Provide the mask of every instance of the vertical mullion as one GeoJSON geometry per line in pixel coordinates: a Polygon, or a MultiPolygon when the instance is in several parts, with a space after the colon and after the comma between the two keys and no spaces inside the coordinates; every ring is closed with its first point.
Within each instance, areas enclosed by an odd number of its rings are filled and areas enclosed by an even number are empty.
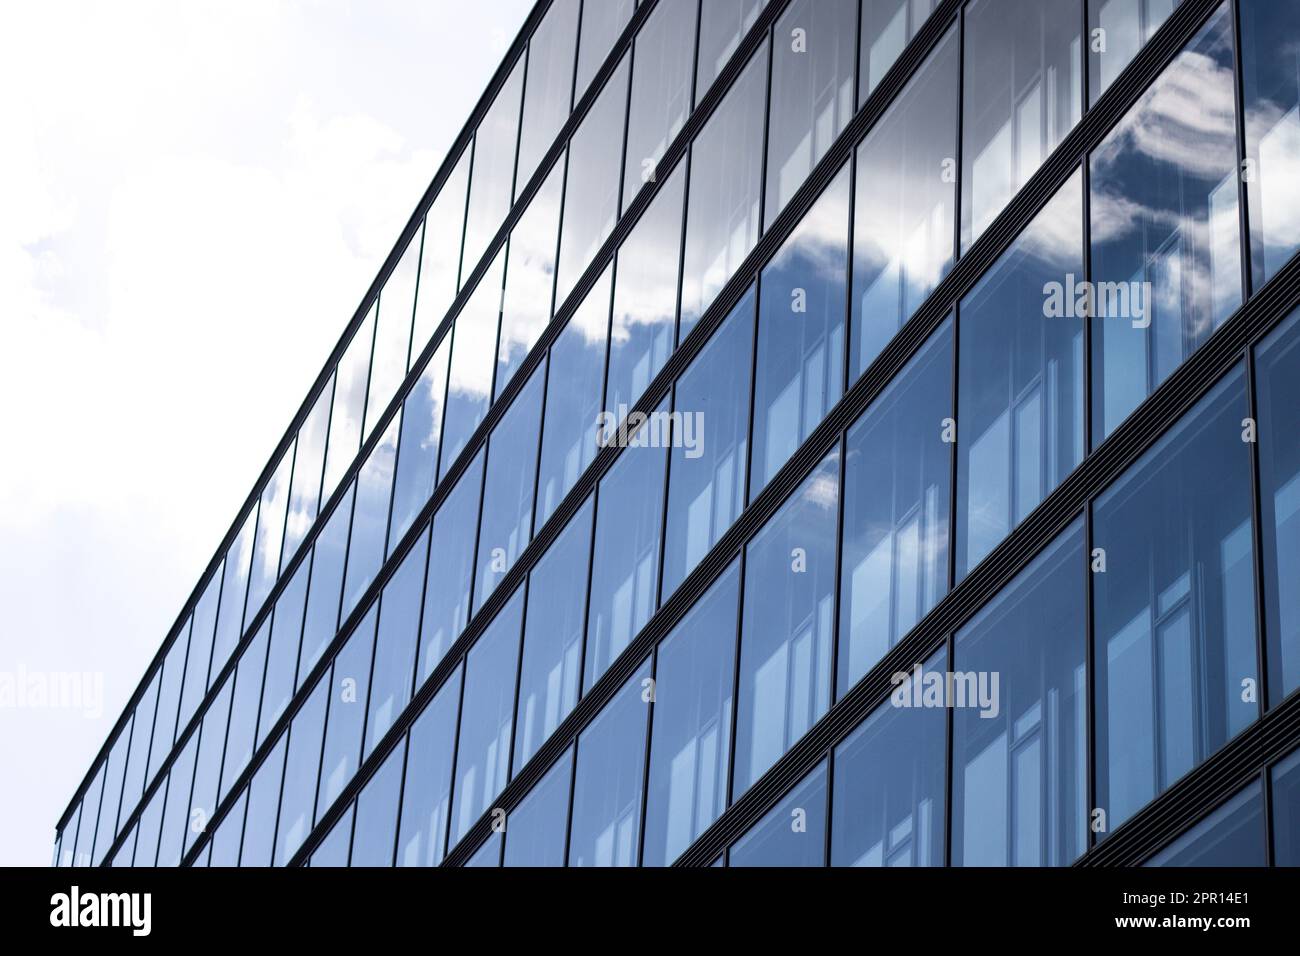
{"type": "Polygon", "coordinates": [[[1245,302],[1250,297],[1255,280],[1252,263],[1252,246],[1248,202],[1248,191],[1245,172],[1248,162],[1245,117],[1244,73],[1241,45],[1242,40],[1240,0],[1229,0],[1228,8],[1233,32],[1233,61],[1235,122],[1234,127],[1237,148],[1235,177],[1237,181],[1239,216],[1239,239],[1241,254],[1241,301],[1245,302]]]}

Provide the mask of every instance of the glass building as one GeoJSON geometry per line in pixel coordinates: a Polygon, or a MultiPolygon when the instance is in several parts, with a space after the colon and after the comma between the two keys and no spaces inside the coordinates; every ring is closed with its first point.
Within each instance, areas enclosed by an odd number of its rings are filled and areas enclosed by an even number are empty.
{"type": "Polygon", "coordinates": [[[1225,0],[539,0],[60,821],[53,851],[59,865],[1277,865],[1300,863],[1300,195],[1300,1],[1225,0]]]}

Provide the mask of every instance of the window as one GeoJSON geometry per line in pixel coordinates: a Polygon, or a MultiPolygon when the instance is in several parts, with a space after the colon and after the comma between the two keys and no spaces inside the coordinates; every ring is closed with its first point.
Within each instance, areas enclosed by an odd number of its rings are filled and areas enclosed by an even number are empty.
{"type": "Polygon", "coordinates": [[[1300,419],[1300,313],[1296,313],[1262,343],[1256,354],[1256,384],[1260,435],[1258,448],[1260,472],[1265,615],[1270,706],[1279,702],[1300,685],[1300,595],[1292,583],[1300,579],[1300,446],[1295,439],[1295,422],[1300,419]]]}
{"type": "Polygon", "coordinates": [[[360,758],[367,705],[376,623],[376,610],[373,604],[337,655],[328,678],[330,685],[326,717],[324,743],[316,800],[317,816],[324,815],[355,774],[360,758]]]}
{"type": "Polygon", "coordinates": [[[297,683],[301,686],[324,650],[337,633],[354,486],[350,486],[315,541],[300,655],[297,671],[297,683]]]}
{"type": "Polygon", "coordinates": [[[545,370],[538,367],[495,427],[487,448],[487,466],[479,531],[477,569],[475,577],[475,610],[480,609],[530,541],[545,370]]]}
{"type": "MultiPolygon", "coordinates": [[[[460,287],[460,267],[469,173],[472,149],[466,148],[455,164],[426,215],[411,347],[412,360],[421,354],[444,318],[460,287]]],[[[474,266],[472,262],[465,272],[466,278],[474,266]]]]}
{"type": "Polygon", "coordinates": [[[1251,509],[1250,444],[1242,440],[1242,421],[1248,414],[1243,371],[1238,369],[1225,378],[1093,505],[1092,551],[1103,550],[1106,572],[1093,574],[1094,657],[1096,670],[1097,802],[1106,812],[1108,833],[1258,717],[1259,703],[1243,700],[1243,682],[1258,683],[1251,509]]]}
{"type": "Polygon", "coordinates": [[[826,865],[827,773],[824,761],[730,848],[728,859],[731,867],[820,867],[826,865]]]}
{"type": "Polygon", "coordinates": [[[249,791],[245,789],[233,807],[222,819],[211,839],[208,865],[212,867],[238,867],[245,816],[249,791]]]}
{"type": "MultiPolygon", "coordinates": [[[[944,864],[946,732],[947,710],[940,707],[898,706],[888,699],[834,751],[833,784],[833,820],[831,830],[831,861],[833,866],[940,866],[944,864]]],[[[946,653],[941,651],[923,664],[923,671],[944,672],[946,653]]]]}
{"type": "Polygon", "coordinates": [[[280,736],[270,753],[256,771],[249,789],[246,819],[238,864],[245,867],[268,867],[272,864],[277,816],[287,745],[287,733],[280,736]]]}
{"type": "Polygon", "coordinates": [[[1062,866],[1071,864],[1087,847],[1087,725],[1085,545],[1081,520],[1059,537],[955,635],[953,710],[953,864],[969,866],[1062,866]]]}
{"type": "MultiPolygon", "coordinates": [[[[98,822],[91,859],[93,865],[98,865],[117,836],[117,819],[122,790],[124,768],[131,732],[131,723],[129,719],[114,741],[104,765],[104,779],[103,794],[98,811],[98,822]]],[[[128,808],[129,813],[133,806],[128,808]]]]}
{"type": "Polygon", "coordinates": [[[253,754],[271,629],[271,618],[266,618],[241,656],[232,677],[234,688],[219,790],[219,800],[224,800],[235,781],[247,766],[253,754]]]}
{"type": "Polygon", "coordinates": [[[294,716],[288,734],[288,749],[283,778],[284,783],[276,832],[274,860],[277,866],[287,865],[310,831],[315,819],[315,800],[321,760],[325,715],[331,684],[328,670],[318,682],[308,698],[294,716]]]}
{"type": "Polygon", "coordinates": [[[432,536],[420,635],[420,668],[417,684],[422,683],[433,671],[468,622],[474,561],[474,541],[478,529],[479,507],[483,476],[483,454],[479,453],[441,504],[432,522],[432,536]]]}
{"type": "Polygon", "coordinates": [[[571,711],[577,702],[580,684],[593,510],[589,499],[571,520],[530,573],[516,724],[514,766],[516,774],[521,769],[571,711]]]}
{"type": "Polygon", "coordinates": [[[773,34],[771,90],[764,228],[770,226],[854,115],[854,48],[859,0],[794,0],[776,23],[773,34]]]}
{"type": "Polygon", "coordinates": [[[285,569],[313,524],[319,508],[326,440],[333,394],[333,375],[323,388],[297,435],[280,567],[281,572],[285,569]]]}
{"type": "Polygon", "coordinates": [[[306,865],[312,867],[342,868],[348,865],[354,813],[354,807],[349,806],[344,815],[337,820],[328,833],[316,847],[306,865]]]}
{"type": "Polygon", "coordinates": [[[1289,867],[1300,865],[1300,751],[1296,751],[1270,769],[1271,786],[1270,794],[1273,840],[1273,865],[1289,867]]]}
{"type": "Polygon", "coordinates": [[[385,585],[379,605],[379,616],[366,724],[365,756],[371,752],[392,726],[411,698],[419,636],[421,604],[429,545],[428,530],[404,557],[385,585]]]}
{"type": "Polygon", "coordinates": [[[77,831],[77,846],[75,856],[76,865],[86,867],[93,865],[93,848],[104,782],[104,766],[101,764],[90,786],[83,797],[83,811],[80,816],[77,831]]]}
{"type": "Polygon", "coordinates": [[[727,775],[731,735],[733,680],[739,575],[734,563],[657,648],[643,864],[649,866],[669,866],[722,812],[728,801],[727,775]]]}
{"type": "Polygon", "coordinates": [[[580,0],[555,0],[529,40],[517,177],[520,187],[529,181],[569,115],[573,88],[580,0]]]}
{"type": "Polygon", "coordinates": [[[862,15],[859,62],[859,106],[871,94],[938,4],[938,0],[862,0],[862,15]]]}
{"type": "Polygon", "coordinates": [[[964,577],[1071,472],[1084,456],[1084,317],[1077,312],[1077,289],[1083,287],[1082,212],[1082,175],[1076,172],[959,305],[957,576],[964,577]]]}
{"type": "Polygon", "coordinates": [[[647,660],[578,736],[568,859],[569,866],[636,866],[638,861],[646,738],[650,705],[647,699],[651,668],[647,660]]]}
{"type": "Polygon", "coordinates": [[[846,165],[762,272],[760,286],[753,439],[751,502],[825,416],[843,393],[845,332],[847,249],[849,210],[849,171],[846,165]]]}
{"type": "MultiPolygon", "coordinates": [[[[185,839],[189,832],[190,820],[190,798],[194,775],[199,736],[196,732],[190,735],[171,767],[168,780],[166,803],[162,813],[157,861],[159,867],[176,867],[180,863],[185,839]]],[[[85,832],[86,820],[92,829],[95,822],[93,813],[84,813],[81,837],[85,837],[85,865],[89,863],[89,849],[92,834],[85,832]]],[[[83,850],[79,846],[77,856],[82,858],[83,850]]],[[[98,793],[92,808],[98,803],[98,793]]]]}
{"type": "Polygon", "coordinates": [[[412,324],[421,247],[422,229],[418,228],[385,282],[378,301],[374,350],[367,398],[364,437],[368,440],[405,377],[410,357],[412,324]]]}
{"type": "Polygon", "coordinates": [[[376,866],[389,867],[393,865],[398,811],[402,781],[404,750],[399,746],[389,753],[380,768],[364,786],[356,802],[356,814],[350,862],[351,866],[376,866]]]}
{"type": "Polygon", "coordinates": [[[949,33],[857,149],[850,381],[858,379],[949,270],[953,262],[958,68],[958,45],[955,32],[949,33]]]}
{"type": "Polygon", "coordinates": [[[503,247],[497,254],[456,319],[453,331],[449,378],[441,441],[439,475],[445,475],[464,449],[488,410],[495,367],[495,353],[503,286],[505,251],[503,247]]]}
{"type": "Polygon", "coordinates": [[[258,720],[257,745],[262,743],[287,706],[296,687],[297,667],[304,616],[306,594],[311,565],[310,554],[299,566],[277,600],[271,627],[270,649],[268,653],[261,709],[258,720]]]}
{"type": "Polygon", "coordinates": [[[573,749],[569,748],[534,787],[509,817],[505,834],[504,865],[518,867],[558,867],[564,865],[566,832],[573,767],[573,749]]]}
{"type": "Polygon", "coordinates": [[[122,822],[139,803],[147,781],[146,774],[154,723],[154,716],[158,701],[158,690],[162,677],[160,669],[155,670],[143,694],[136,705],[122,795],[122,822]]]}
{"type": "Polygon", "coordinates": [[[948,588],[950,447],[943,438],[944,420],[950,415],[952,354],[951,326],[943,326],[847,433],[846,450],[837,694],[842,696],[939,601],[948,588]]]}
{"type": "Polygon", "coordinates": [[[471,275],[511,207],[515,187],[514,172],[523,86],[524,57],[520,55],[475,132],[461,273],[462,283],[471,275]]]}
{"type": "Polygon", "coordinates": [[[680,322],[678,341],[683,342],[756,243],[759,237],[767,60],[767,50],[762,48],[752,58],[691,145],[689,203],[687,211],[680,322]]]}
{"type": "Polygon", "coordinates": [[[579,35],[579,47],[575,83],[575,100],[581,99],[598,70],[609,54],[622,31],[631,18],[636,0],[597,0],[597,2],[584,2],[579,35]]]}
{"type": "Polygon", "coordinates": [[[188,821],[185,827],[184,851],[189,852],[200,834],[206,831],[209,822],[216,811],[220,778],[234,683],[233,676],[226,680],[204,715],[200,730],[193,787],[187,810],[188,821]]]}
{"type": "MultiPolygon", "coordinates": [[[[135,830],[135,851],[132,865],[138,867],[146,866],[151,867],[156,865],[161,819],[167,791],[167,779],[164,777],[154,792],[138,820],[135,830]]],[[[74,835],[68,831],[69,838],[74,835]]]]}
{"type": "MultiPolygon", "coordinates": [[[[224,561],[213,573],[196,605],[189,623],[189,647],[184,659],[185,673],[177,714],[176,735],[183,732],[206,693],[212,655],[214,634],[224,567],[224,561]]],[[[176,639],[184,643],[183,636],[176,639]]]]}
{"type": "Polygon", "coordinates": [[[501,610],[470,650],[467,657],[464,697],[456,759],[456,781],[453,793],[451,842],[458,842],[489,806],[508,780],[514,703],[519,652],[523,594],[520,588],[501,610]]]}
{"type": "Polygon", "coordinates": [[[397,862],[400,867],[436,866],[444,857],[451,795],[454,752],[463,670],[459,666],[416,719],[408,735],[407,760],[399,829],[397,862]]]}
{"type": "Polygon", "coordinates": [[[349,544],[342,613],[344,620],[351,613],[374,579],[384,559],[400,423],[399,418],[394,418],[361,467],[356,482],[354,513],[349,544]]]}
{"type": "Polygon", "coordinates": [[[326,449],[323,484],[321,494],[326,502],[332,495],[360,449],[375,328],[375,309],[371,308],[358,328],[338,364],[335,374],[335,388],[326,449]]]}
{"type": "Polygon", "coordinates": [[[1098,443],[1121,423],[1135,407],[1196,350],[1242,301],[1234,96],[1232,22],[1223,6],[1091,155],[1091,277],[1096,286],[1092,348],[1094,441],[1098,443]]]}
{"type": "Polygon", "coordinates": [[[1261,867],[1266,865],[1262,786],[1257,782],[1247,787],[1147,861],[1146,867],[1261,867]]]}
{"type": "Polygon", "coordinates": [[[695,102],[701,101],[736,51],[742,39],[749,31],[766,5],[767,0],[705,0],[701,4],[695,102]]]}
{"type": "Polygon", "coordinates": [[[830,452],[746,548],[735,767],[733,791],[742,794],[826,712],[831,694],[840,457],[838,449],[830,452]]]}
{"type": "Polygon", "coordinates": [[[499,867],[501,863],[502,845],[503,841],[502,834],[494,829],[487,840],[469,859],[465,864],[466,868],[499,867]]]}
{"type": "Polygon", "coordinates": [[[174,637],[164,660],[161,673],[161,683],[149,761],[145,781],[146,788],[172,750],[176,729],[178,705],[181,691],[188,640],[185,628],[174,637]]]}
{"type": "Polygon", "coordinates": [[[978,238],[1080,119],[1082,104],[1082,53],[1080,43],[1081,0],[978,0],[966,6],[963,22],[965,44],[962,113],[962,251],[978,238]]]}
{"type": "Polygon", "coordinates": [[[285,520],[290,488],[290,482],[294,459],[294,449],[291,445],[273,471],[261,493],[257,528],[252,558],[247,600],[246,618],[249,623],[262,606],[271,589],[278,579],[281,559],[281,548],[285,532],[285,520]]]}
{"type": "Polygon", "coordinates": [[[404,401],[400,415],[401,424],[387,550],[390,555],[433,493],[435,487],[444,402],[446,394],[448,362],[452,337],[448,335],[441,342],[404,401]]]}
{"type": "Polygon", "coordinates": [[[1090,103],[1095,103],[1176,7],[1180,0],[1088,0],[1089,26],[1089,79],[1090,103]]]}
{"type": "Polygon", "coordinates": [[[690,113],[695,37],[699,0],[661,0],[638,32],[633,47],[631,89],[621,208],[625,211],[644,184],[657,178],[658,166],[668,146],[680,131],[690,113]]]}
{"type": "Polygon", "coordinates": [[[743,510],[748,453],[749,404],[756,296],[748,291],[674,387],[673,435],[670,456],[663,578],[663,596],[670,596],[743,510]]]}

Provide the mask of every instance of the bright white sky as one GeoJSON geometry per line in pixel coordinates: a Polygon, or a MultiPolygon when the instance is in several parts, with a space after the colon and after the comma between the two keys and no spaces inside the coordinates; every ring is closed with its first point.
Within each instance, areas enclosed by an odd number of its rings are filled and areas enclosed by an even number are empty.
{"type": "Polygon", "coordinates": [[[219,0],[28,1],[0,11],[0,437],[7,451],[0,460],[0,864],[48,864],[56,821],[83,775],[527,13],[531,0],[219,0]],[[102,673],[103,712],[19,706],[2,691],[21,674],[102,673]]]}

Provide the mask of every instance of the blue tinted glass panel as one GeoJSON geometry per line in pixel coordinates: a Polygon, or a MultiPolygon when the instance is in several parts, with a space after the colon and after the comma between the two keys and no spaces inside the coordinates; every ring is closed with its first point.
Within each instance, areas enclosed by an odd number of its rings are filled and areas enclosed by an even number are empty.
{"type": "Polygon", "coordinates": [[[83,797],[82,807],[84,811],[80,816],[76,833],[77,841],[75,856],[76,865],[87,867],[93,865],[92,857],[93,847],[104,782],[104,768],[101,764],[90,786],[83,797]]]}
{"type": "Polygon", "coordinates": [[[260,704],[262,697],[264,671],[267,660],[271,621],[268,617],[259,628],[257,633],[242,654],[233,677],[234,684],[232,705],[219,792],[219,798],[224,799],[234,782],[247,766],[254,749],[260,704]]]}
{"type": "Polygon", "coordinates": [[[1271,805],[1274,865],[1290,867],[1300,866],[1300,751],[1296,751],[1271,769],[1271,805]]]}
{"type": "Polygon", "coordinates": [[[520,867],[559,867],[565,864],[565,845],[570,791],[573,769],[573,751],[571,747],[534,787],[509,817],[505,838],[504,865],[520,867]]]}
{"type": "Polygon", "coordinates": [[[428,530],[406,555],[385,585],[379,607],[379,617],[366,725],[366,756],[370,753],[388,731],[411,698],[419,639],[420,613],[429,544],[428,530]]]}
{"type": "Polygon", "coordinates": [[[319,509],[326,440],[334,388],[332,375],[323,388],[297,435],[280,567],[281,571],[286,567],[314,522],[319,509]]]}
{"type": "Polygon", "coordinates": [[[408,736],[408,747],[398,840],[397,865],[406,867],[438,865],[444,857],[449,816],[457,723],[463,670],[459,666],[416,719],[408,736]]]}
{"type": "Polygon", "coordinates": [[[599,68],[611,51],[615,42],[631,17],[636,0],[596,0],[596,2],[584,2],[581,22],[575,88],[575,99],[580,100],[599,68]]]}
{"type": "Polygon", "coordinates": [[[523,87],[524,57],[520,56],[476,130],[466,218],[462,276],[469,277],[510,209],[514,194],[514,169],[523,87]]]}
{"type": "Polygon", "coordinates": [[[238,800],[222,819],[213,835],[209,849],[208,865],[212,867],[234,867],[239,864],[240,848],[248,798],[248,790],[244,789],[238,800]]]}
{"type": "Polygon", "coordinates": [[[354,484],[348,490],[316,539],[314,549],[297,677],[300,685],[309,674],[325,648],[334,637],[338,629],[342,588],[354,489],[354,484]]]}
{"type": "Polygon", "coordinates": [[[200,732],[193,789],[189,804],[190,823],[186,830],[184,846],[186,853],[193,846],[198,836],[205,831],[216,810],[219,783],[233,692],[233,675],[225,681],[204,716],[200,732]]]}
{"type": "MultiPolygon", "coordinates": [[[[460,287],[460,263],[469,171],[472,150],[467,147],[460,156],[426,216],[411,346],[412,361],[423,352],[446,315],[460,287]]],[[[472,263],[465,275],[473,268],[472,263]]]]}
{"type": "Polygon", "coordinates": [[[352,831],[354,810],[351,806],[335,824],[314,850],[307,865],[313,867],[339,868],[348,866],[351,833],[352,831]]]}
{"type": "MultiPolygon", "coordinates": [[[[248,515],[225,557],[220,604],[212,647],[210,668],[206,683],[212,683],[225,665],[242,637],[246,598],[253,551],[258,510],[254,508],[248,515]]],[[[182,718],[188,712],[182,708],[182,718]]],[[[192,636],[192,649],[196,641],[192,636]]],[[[196,613],[196,625],[200,619],[196,613]]]]}
{"type": "Polygon", "coordinates": [[[176,730],[177,735],[185,729],[206,692],[213,653],[213,641],[223,574],[224,562],[214,573],[197,604],[190,623],[188,652],[185,658],[185,677],[178,710],[176,730]]]}
{"type": "Polygon", "coordinates": [[[1089,26],[1089,87],[1090,105],[1095,102],[1152,36],[1181,0],[1088,0],[1089,26]]]}
{"type": "Polygon", "coordinates": [[[162,813],[166,799],[167,781],[164,777],[143,811],[137,823],[135,837],[135,850],[132,865],[138,867],[153,867],[156,862],[162,813]]]}
{"type": "Polygon", "coordinates": [[[336,369],[334,398],[332,407],[321,495],[325,502],[332,495],[360,449],[368,386],[370,362],[375,328],[375,311],[372,307],[350,342],[336,369]]]}
{"type": "Polygon", "coordinates": [[[410,357],[412,321],[420,256],[422,229],[417,229],[380,292],[373,358],[369,383],[364,435],[368,439],[396,393],[407,371],[410,357]]]}
{"type": "Polygon", "coordinates": [[[351,613],[377,573],[386,553],[386,540],[400,421],[394,418],[363,464],[357,477],[353,520],[349,543],[342,612],[344,620],[351,613]]]}
{"type": "Polygon", "coordinates": [[[176,729],[178,704],[181,691],[188,640],[188,628],[183,628],[173,641],[164,661],[162,671],[161,684],[145,786],[150,783],[164,760],[170,754],[176,729]]]}
{"type": "Polygon", "coordinates": [[[239,863],[245,867],[269,867],[272,863],[281,786],[285,762],[287,734],[282,734],[270,753],[256,771],[249,789],[248,806],[239,863]]]}
{"type": "Polygon", "coordinates": [[[494,830],[487,840],[470,858],[464,865],[468,868],[497,867],[501,866],[502,840],[502,834],[498,831],[494,830]]]}
{"type": "Polygon", "coordinates": [[[257,743],[263,742],[289,702],[296,687],[297,666],[311,562],[310,555],[298,567],[277,600],[272,622],[261,708],[258,720],[257,743]]]}
{"type": "Polygon", "coordinates": [[[699,35],[699,47],[697,57],[695,101],[698,105],[737,49],[741,40],[749,31],[766,5],[766,0],[705,0],[701,5],[699,35]]]}
{"type": "Polygon", "coordinates": [[[452,350],[440,456],[440,475],[446,473],[464,448],[486,413],[492,392],[492,380],[495,367],[495,352],[501,303],[505,256],[503,248],[497,255],[457,317],[452,335],[452,350]]]}
{"type": "Polygon", "coordinates": [[[354,775],[359,764],[368,698],[369,682],[375,636],[376,611],[373,605],[350,636],[334,660],[327,709],[324,745],[316,804],[318,817],[328,809],[354,775]]]}
{"type": "Polygon", "coordinates": [[[189,802],[193,783],[199,734],[194,732],[188,739],[170,769],[166,802],[162,816],[157,866],[174,867],[179,865],[182,855],[182,849],[188,836],[191,823],[189,802]]]}
{"type": "Polygon", "coordinates": [[[733,867],[818,867],[826,865],[827,773],[824,763],[812,772],[742,837],[729,851],[729,865],[733,867]]]}
{"type": "MultiPolygon", "coordinates": [[[[131,721],[128,721],[114,743],[105,764],[103,793],[98,812],[98,823],[91,858],[93,864],[97,865],[101,862],[117,836],[118,811],[122,792],[123,776],[131,732],[131,721]]],[[[127,815],[134,809],[134,805],[126,809],[127,815]]]]}
{"type": "Polygon", "coordinates": [[[404,401],[400,417],[401,424],[387,552],[392,551],[432,495],[435,486],[451,338],[450,334],[443,339],[404,401]]]}
{"type": "Polygon", "coordinates": [[[1261,867],[1266,865],[1264,810],[1261,784],[1256,782],[1239,793],[1150,859],[1145,865],[1153,867],[1261,867]]]}
{"type": "Polygon", "coordinates": [[[288,733],[288,749],[284,771],[284,784],[275,841],[275,865],[285,866],[311,830],[314,820],[316,790],[321,761],[322,745],[327,700],[330,692],[330,674],[327,670],[294,717],[288,733]]]}
{"type": "Polygon", "coordinates": [[[259,610],[279,576],[282,543],[284,538],[286,513],[289,499],[290,483],[294,458],[294,450],[292,444],[282,457],[261,493],[256,536],[252,557],[245,618],[248,624],[259,610]]]}
{"type": "Polygon", "coordinates": [[[123,788],[121,817],[123,823],[139,802],[145,785],[150,746],[161,678],[159,671],[155,671],[144,693],[137,704],[135,713],[123,788]]]}
{"type": "Polygon", "coordinates": [[[420,639],[420,670],[417,684],[423,682],[432,672],[468,621],[474,560],[474,543],[478,525],[479,505],[483,476],[483,454],[479,453],[443,502],[434,518],[420,639]]]}
{"type": "Polygon", "coordinates": [[[573,88],[580,0],[554,0],[529,42],[517,176],[521,186],[529,181],[569,115],[573,88]]]}
{"type": "Polygon", "coordinates": [[[858,103],[862,103],[874,90],[937,5],[940,0],[863,0],[862,5],[859,65],[859,84],[858,103]]]}
{"type": "Polygon", "coordinates": [[[404,748],[399,745],[390,753],[374,776],[367,782],[357,800],[355,825],[350,866],[376,866],[389,867],[393,865],[399,800],[401,794],[404,748]]]}

